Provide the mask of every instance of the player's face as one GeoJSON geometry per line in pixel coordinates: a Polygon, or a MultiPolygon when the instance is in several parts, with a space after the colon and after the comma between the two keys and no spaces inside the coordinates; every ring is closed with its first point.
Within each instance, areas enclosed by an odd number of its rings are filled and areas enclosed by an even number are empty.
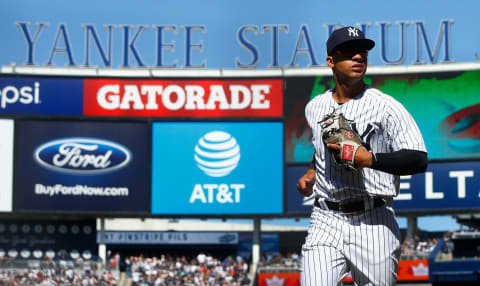
{"type": "Polygon", "coordinates": [[[331,56],[327,57],[327,64],[333,69],[335,73],[344,76],[348,78],[363,78],[367,68],[368,58],[368,50],[358,47],[350,46],[346,46],[339,49],[331,56]]]}

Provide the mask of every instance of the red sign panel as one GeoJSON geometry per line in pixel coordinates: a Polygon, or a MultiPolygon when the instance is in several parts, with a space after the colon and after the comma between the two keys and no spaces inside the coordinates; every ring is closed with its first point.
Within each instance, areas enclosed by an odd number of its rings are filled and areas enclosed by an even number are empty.
{"type": "Polygon", "coordinates": [[[273,285],[277,286],[300,286],[300,273],[298,272],[293,273],[285,272],[281,272],[277,273],[259,273],[258,276],[258,286],[269,286],[273,285]]]}
{"type": "Polygon", "coordinates": [[[193,80],[163,80],[149,79],[145,80],[127,79],[84,79],[84,115],[103,116],[165,117],[281,117],[283,113],[283,81],[279,79],[252,79],[230,80],[211,79],[193,80]]]}
{"type": "Polygon", "coordinates": [[[428,259],[420,259],[418,260],[400,260],[399,263],[398,277],[398,281],[428,281],[429,277],[428,272],[428,259]]]}
{"type": "MultiPolygon", "coordinates": [[[[428,273],[428,259],[421,259],[417,260],[399,260],[398,281],[428,281],[429,278],[428,273]]],[[[277,273],[258,273],[258,286],[269,286],[273,285],[280,286],[300,286],[300,272],[281,272],[277,273]]],[[[344,278],[343,282],[348,283],[353,282],[350,273],[344,278]]]]}
{"type": "MultiPolygon", "coordinates": [[[[416,260],[400,260],[399,263],[398,268],[397,281],[401,282],[410,281],[429,281],[428,270],[428,259],[418,259],[416,260]]],[[[350,273],[344,280],[344,282],[353,282],[350,273]]]]}

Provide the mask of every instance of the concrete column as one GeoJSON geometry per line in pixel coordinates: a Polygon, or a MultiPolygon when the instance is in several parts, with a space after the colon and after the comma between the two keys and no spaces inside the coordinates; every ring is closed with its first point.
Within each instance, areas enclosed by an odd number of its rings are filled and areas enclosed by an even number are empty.
{"type": "Polygon", "coordinates": [[[100,234],[99,238],[98,255],[102,260],[102,262],[106,264],[107,263],[106,258],[106,253],[105,234],[105,218],[103,217],[101,218],[100,219],[100,234]]]}
{"type": "Polygon", "coordinates": [[[257,265],[260,260],[261,250],[261,219],[259,218],[254,218],[253,238],[252,253],[252,271],[254,275],[256,273],[257,265]]]}
{"type": "Polygon", "coordinates": [[[417,216],[415,215],[410,215],[408,216],[407,217],[407,237],[409,240],[413,239],[414,236],[417,235],[418,231],[417,224],[417,216]]]}

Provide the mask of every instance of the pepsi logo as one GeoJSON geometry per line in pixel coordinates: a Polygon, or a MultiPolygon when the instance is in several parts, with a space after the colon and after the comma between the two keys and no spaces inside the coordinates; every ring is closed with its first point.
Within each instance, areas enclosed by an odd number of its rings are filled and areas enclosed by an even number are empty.
{"type": "Polygon", "coordinates": [[[59,172],[73,174],[96,174],[114,171],[124,167],[132,160],[131,152],[125,147],[117,143],[105,140],[90,138],[65,138],[48,142],[39,146],[34,152],[34,158],[37,163],[48,169],[59,172]]]}
{"type": "Polygon", "coordinates": [[[194,158],[198,167],[207,175],[213,177],[222,177],[227,175],[233,171],[238,165],[240,158],[240,148],[235,138],[223,131],[212,131],[201,137],[195,147],[195,151],[194,158]]]}

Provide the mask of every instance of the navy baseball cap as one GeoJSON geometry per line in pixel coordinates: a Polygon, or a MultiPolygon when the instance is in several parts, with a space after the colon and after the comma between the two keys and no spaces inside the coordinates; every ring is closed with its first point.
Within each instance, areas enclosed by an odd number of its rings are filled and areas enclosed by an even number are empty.
{"type": "Polygon", "coordinates": [[[375,45],[374,41],[365,37],[364,33],[359,29],[355,27],[351,26],[347,26],[336,30],[332,33],[328,39],[326,44],[327,48],[327,54],[332,55],[335,50],[340,46],[346,43],[352,43],[354,46],[367,49],[368,50],[372,49],[375,45]]]}

